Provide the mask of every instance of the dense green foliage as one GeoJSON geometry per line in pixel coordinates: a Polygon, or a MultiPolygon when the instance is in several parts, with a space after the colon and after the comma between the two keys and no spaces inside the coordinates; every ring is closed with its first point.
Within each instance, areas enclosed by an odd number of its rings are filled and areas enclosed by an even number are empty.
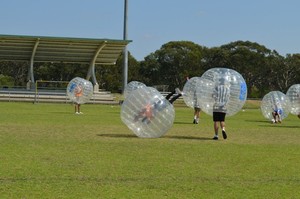
{"type": "MultiPolygon", "coordinates": [[[[291,85],[300,83],[300,54],[288,54],[284,57],[276,52],[254,42],[246,41],[237,41],[217,47],[209,48],[199,45],[189,41],[172,41],[165,44],[159,49],[145,57],[143,61],[137,61],[129,52],[128,65],[128,81],[143,81],[147,86],[162,85],[167,85],[169,90],[179,87],[183,87],[187,77],[200,76],[208,69],[215,67],[224,67],[231,68],[241,73],[247,82],[248,90],[248,97],[253,97],[257,98],[262,97],[268,92],[274,90],[279,90],[285,93],[291,85]]],[[[81,77],[85,77],[87,73],[88,65],[56,63],[36,63],[34,67],[35,80],[45,80],[68,81],[77,76],[81,77]]],[[[115,66],[96,66],[96,78],[101,88],[115,92],[119,92],[122,87],[123,77],[122,73],[123,63],[121,54],[115,66]]],[[[0,74],[14,78],[13,86],[25,86],[27,81],[28,67],[28,63],[8,62],[0,62],[0,74]]],[[[1,86],[6,86],[1,82],[1,86]]]]}
{"type": "Polygon", "coordinates": [[[193,110],[186,107],[179,107],[175,103],[176,118],[173,126],[164,137],[153,139],[139,139],[120,120],[120,106],[92,105],[82,105],[83,115],[75,115],[73,107],[69,104],[51,104],[9,103],[0,103],[1,114],[0,119],[0,158],[1,162],[0,173],[0,195],[2,199],[27,198],[113,198],[136,199],[146,198],[153,199],[174,198],[178,199],[209,198],[299,198],[300,194],[297,190],[300,184],[299,164],[300,146],[300,120],[295,116],[291,115],[284,120],[282,124],[274,125],[264,119],[259,110],[256,102],[247,103],[246,107],[252,107],[226,119],[228,139],[215,141],[211,139],[213,135],[212,117],[205,114],[201,114],[200,124],[196,125],[192,124],[193,110]]]}

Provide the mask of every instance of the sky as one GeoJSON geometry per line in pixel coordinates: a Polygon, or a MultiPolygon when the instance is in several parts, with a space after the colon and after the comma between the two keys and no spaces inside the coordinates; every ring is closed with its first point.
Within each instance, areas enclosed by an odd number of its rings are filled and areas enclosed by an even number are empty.
{"type": "MultiPolygon", "coordinates": [[[[128,44],[128,49],[134,58],[141,61],[150,54],[160,49],[162,45],[172,41],[191,41],[199,45],[211,48],[216,47],[239,40],[256,42],[271,50],[275,50],[281,55],[300,53],[300,27],[299,23],[300,15],[300,0],[294,0],[179,0],[128,0],[128,14],[127,39],[133,41],[128,44]]],[[[112,39],[122,40],[124,27],[124,0],[0,0],[0,34],[42,36],[112,39]]]]}

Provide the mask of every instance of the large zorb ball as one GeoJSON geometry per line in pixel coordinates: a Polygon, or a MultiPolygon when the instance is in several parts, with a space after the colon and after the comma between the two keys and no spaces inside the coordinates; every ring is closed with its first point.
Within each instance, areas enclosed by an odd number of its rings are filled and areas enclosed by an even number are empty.
{"type": "Polygon", "coordinates": [[[93,94],[93,86],[91,82],[82,78],[78,77],[76,77],[70,81],[67,87],[67,94],[70,100],[75,103],[79,104],[83,104],[89,101],[91,98],[93,94]]]}
{"type": "Polygon", "coordinates": [[[147,86],[143,83],[138,81],[133,81],[129,82],[126,86],[124,90],[124,98],[127,98],[131,93],[133,91],[137,89],[142,87],[146,87],[147,86]]]}
{"type": "Polygon", "coordinates": [[[285,94],[279,91],[271,91],[263,97],[261,104],[261,111],[264,117],[269,120],[271,121],[273,120],[273,116],[272,113],[275,109],[280,111],[281,120],[282,120],[287,117],[291,109],[291,105],[289,100],[285,94]]]}
{"type": "Polygon", "coordinates": [[[154,88],[150,87],[142,87],[132,91],[131,93],[124,101],[121,108],[121,118],[122,122],[139,137],[144,138],[157,138],[162,136],[172,127],[175,117],[175,113],[173,105],[168,102],[162,94],[154,88]]]}
{"type": "Polygon", "coordinates": [[[300,84],[295,84],[291,86],[288,90],[286,94],[286,95],[290,101],[291,105],[291,114],[298,115],[300,114],[300,84]]]}
{"type": "Polygon", "coordinates": [[[244,104],[247,98],[247,86],[245,81],[241,74],[234,70],[226,68],[213,68],[208,70],[202,75],[200,80],[197,85],[197,97],[201,110],[210,115],[214,112],[223,112],[227,114],[225,115],[231,116],[235,114],[240,111],[244,104]]]}
{"type": "Polygon", "coordinates": [[[197,85],[201,84],[201,77],[193,77],[189,79],[185,84],[182,91],[184,93],[183,96],[182,95],[184,101],[187,106],[192,108],[197,107],[199,107],[199,103],[198,103],[196,91],[197,85]]]}

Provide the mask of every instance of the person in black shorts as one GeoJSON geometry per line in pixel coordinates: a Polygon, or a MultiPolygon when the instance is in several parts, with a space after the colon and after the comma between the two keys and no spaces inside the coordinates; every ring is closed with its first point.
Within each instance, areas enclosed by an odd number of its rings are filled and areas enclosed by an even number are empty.
{"type": "Polygon", "coordinates": [[[224,79],[220,79],[219,85],[215,87],[213,94],[214,102],[213,110],[213,114],[214,128],[215,134],[213,138],[214,140],[218,140],[218,137],[219,123],[222,130],[222,133],[223,139],[227,139],[227,135],[225,129],[225,120],[227,109],[226,105],[227,106],[230,95],[230,84],[224,79]]]}
{"type": "Polygon", "coordinates": [[[213,112],[213,116],[214,126],[215,134],[213,138],[214,140],[218,140],[218,136],[219,124],[218,124],[219,122],[222,129],[222,135],[224,139],[227,139],[227,135],[225,129],[225,119],[226,113],[220,112],[213,112]]]}

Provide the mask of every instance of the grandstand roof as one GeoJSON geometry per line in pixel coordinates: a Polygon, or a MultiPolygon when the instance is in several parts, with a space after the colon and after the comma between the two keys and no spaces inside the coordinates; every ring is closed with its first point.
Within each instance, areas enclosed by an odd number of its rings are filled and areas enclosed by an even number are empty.
{"type": "Polygon", "coordinates": [[[76,38],[58,37],[36,36],[10,35],[0,35],[0,60],[5,61],[22,61],[45,62],[77,63],[84,63],[89,64],[92,62],[95,64],[103,64],[107,65],[115,63],[120,54],[127,44],[131,42],[130,40],[95,39],[89,38],[76,38]]]}

